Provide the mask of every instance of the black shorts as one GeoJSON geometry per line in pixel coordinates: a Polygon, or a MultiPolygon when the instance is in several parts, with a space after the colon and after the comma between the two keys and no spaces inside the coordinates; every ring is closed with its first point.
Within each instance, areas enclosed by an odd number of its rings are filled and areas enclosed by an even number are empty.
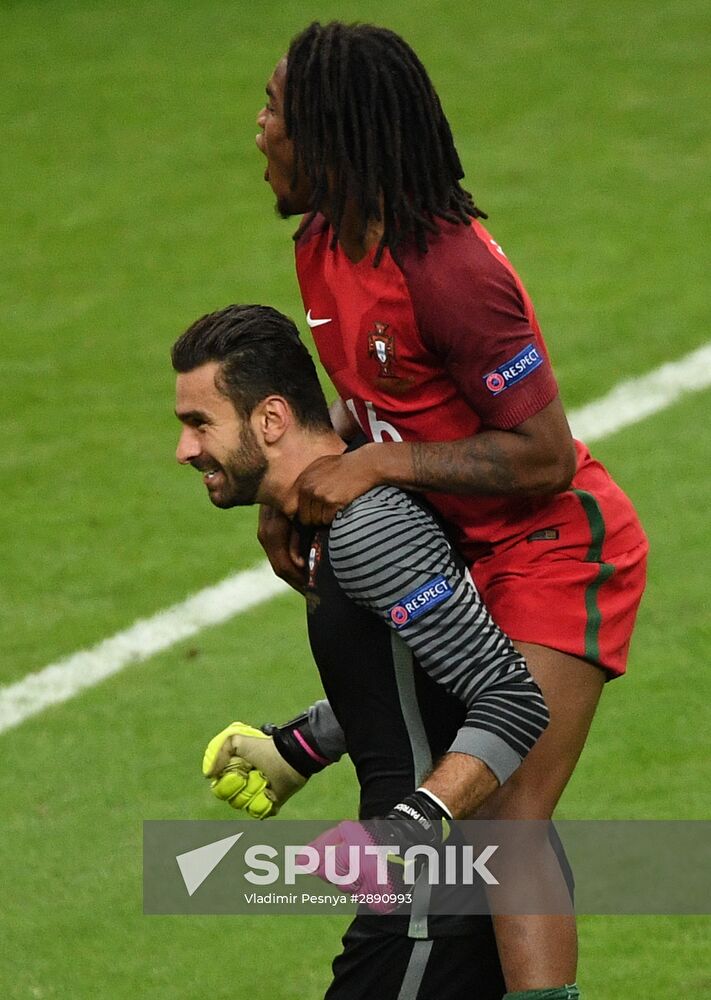
{"type": "Polygon", "coordinates": [[[399,933],[390,933],[386,930],[388,918],[356,917],[343,937],[344,950],[333,962],[334,978],[324,1000],[502,1000],[506,990],[499,962],[491,921],[485,917],[477,921],[475,932],[467,935],[445,936],[416,940],[399,933]]]}

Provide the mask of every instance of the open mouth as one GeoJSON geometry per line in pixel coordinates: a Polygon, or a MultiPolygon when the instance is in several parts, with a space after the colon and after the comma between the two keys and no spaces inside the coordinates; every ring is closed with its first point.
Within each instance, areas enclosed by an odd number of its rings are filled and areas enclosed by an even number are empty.
{"type": "MultiPolygon", "coordinates": [[[[258,149],[266,159],[267,155],[264,146],[264,136],[260,131],[255,137],[255,142],[258,149]]],[[[264,172],[264,179],[267,183],[269,180],[269,166],[267,165],[264,172]]]]}
{"type": "Polygon", "coordinates": [[[219,478],[222,474],[222,470],[218,467],[213,469],[203,470],[203,481],[206,486],[215,485],[219,480],[219,478]]]}

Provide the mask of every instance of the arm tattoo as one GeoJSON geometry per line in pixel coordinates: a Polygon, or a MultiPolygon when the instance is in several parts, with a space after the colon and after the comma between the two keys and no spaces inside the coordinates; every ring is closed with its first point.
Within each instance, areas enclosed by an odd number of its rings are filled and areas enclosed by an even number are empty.
{"type": "Polygon", "coordinates": [[[503,446],[504,440],[494,432],[452,442],[430,443],[416,442],[411,445],[415,488],[423,490],[443,490],[455,493],[474,493],[494,495],[505,495],[522,491],[516,469],[516,456],[512,454],[510,449],[503,446]]]}

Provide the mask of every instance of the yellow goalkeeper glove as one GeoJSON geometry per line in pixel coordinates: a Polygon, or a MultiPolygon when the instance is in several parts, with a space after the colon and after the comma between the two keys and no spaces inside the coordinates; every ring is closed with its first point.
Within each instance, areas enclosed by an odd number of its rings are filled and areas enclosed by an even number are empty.
{"type": "Polygon", "coordinates": [[[205,750],[202,768],[204,776],[210,778],[213,793],[236,809],[244,809],[251,817],[261,819],[276,815],[283,804],[304,785],[307,779],[288,764],[276,748],[273,737],[243,722],[233,722],[212,739],[205,750]]]}
{"type": "Polygon", "coordinates": [[[313,738],[308,730],[308,723],[304,715],[283,727],[269,727],[269,734],[241,722],[233,722],[212,739],[205,750],[202,768],[204,775],[210,779],[213,793],[236,809],[244,809],[251,817],[261,819],[276,815],[283,804],[304,786],[310,775],[330,763],[313,748],[313,738]],[[284,756],[289,756],[305,773],[301,773],[284,756]],[[301,732],[295,737],[296,729],[303,729],[308,737],[308,744],[301,732]],[[303,750],[304,744],[309,747],[308,753],[303,750]]]}

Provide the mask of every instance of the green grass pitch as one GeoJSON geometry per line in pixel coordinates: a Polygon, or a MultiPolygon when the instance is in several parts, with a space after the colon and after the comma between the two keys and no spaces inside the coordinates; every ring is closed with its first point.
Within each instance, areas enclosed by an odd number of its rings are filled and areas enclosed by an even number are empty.
{"type": "MultiPolygon", "coordinates": [[[[313,17],[374,20],[403,32],[424,59],[451,119],[470,187],[533,295],[569,408],[580,406],[624,379],[678,357],[709,339],[705,260],[709,216],[707,102],[709,7],[699,0],[552,3],[376,2],[264,3],[7,0],[0,11],[3,249],[0,277],[0,389],[2,432],[0,683],[11,683],[259,560],[252,511],[222,513],[209,507],[199,481],[172,460],[177,437],[168,349],[176,335],[199,314],[233,301],[263,301],[301,318],[287,224],[276,219],[253,138],[265,82],[291,36],[313,17]]],[[[322,995],[344,919],[147,917],[141,914],[141,821],[145,818],[228,818],[199,778],[205,741],[232,718],[282,720],[318,695],[298,598],[285,596],[215,628],[0,736],[0,997],[128,1000],[137,997],[284,1000],[322,995]]],[[[652,541],[650,580],[627,677],[607,690],[585,753],[559,810],[567,818],[704,818],[709,816],[709,619],[703,586],[709,561],[708,470],[711,465],[706,392],[601,442],[593,448],[635,499],[652,541]]],[[[581,918],[581,986],[590,998],[711,996],[707,917],[581,918]]],[[[356,787],[349,763],[325,773],[288,806],[289,817],[352,816],[356,787]]]]}

